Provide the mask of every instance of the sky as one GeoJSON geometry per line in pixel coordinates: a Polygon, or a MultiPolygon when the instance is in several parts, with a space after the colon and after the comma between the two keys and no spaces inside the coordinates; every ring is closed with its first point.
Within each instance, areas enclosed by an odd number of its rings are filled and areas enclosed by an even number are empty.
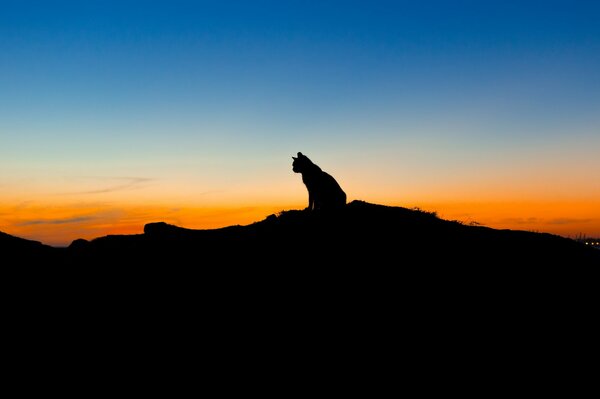
{"type": "Polygon", "coordinates": [[[336,178],[350,199],[434,211],[442,218],[493,227],[555,233],[563,236],[600,235],[600,1],[376,1],[262,1],[130,1],[0,1],[0,231],[57,246],[67,245],[76,238],[90,239],[109,234],[139,234],[148,222],[162,221],[193,229],[252,223],[282,210],[306,208],[308,196],[300,176],[291,171],[291,157],[300,151],[336,178]]]}

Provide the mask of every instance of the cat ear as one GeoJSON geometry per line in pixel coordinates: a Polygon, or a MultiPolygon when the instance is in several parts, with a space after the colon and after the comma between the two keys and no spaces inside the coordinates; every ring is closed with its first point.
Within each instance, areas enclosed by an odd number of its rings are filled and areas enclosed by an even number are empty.
{"type": "Polygon", "coordinates": [[[300,152],[297,153],[298,157],[302,157],[304,155],[300,152]]]}
{"type": "Polygon", "coordinates": [[[293,157],[292,155],[293,160],[297,160],[297,157],[293,157]]]}

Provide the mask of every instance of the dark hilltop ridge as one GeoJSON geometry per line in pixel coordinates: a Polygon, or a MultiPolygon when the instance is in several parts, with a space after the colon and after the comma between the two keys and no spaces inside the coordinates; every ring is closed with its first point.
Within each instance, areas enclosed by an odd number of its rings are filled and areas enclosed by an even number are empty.
{"type": "Polygon", "coordinates": [[[510,230],[501,230],[440,219],[433,213],[407,208],[378,205],[354,200],[339,210],[329,212],[289,210],[249,225],[205,230],[188,229],[161,222],[146,224],[143,234],[105,236],[90,241],[76,240],[67,248],[53,248],[34,241],[25,240],[0,233],[0,249],[8,262],[23,262],[32,260],[48,264],[81,265],[89,264],[142,266],[157,265],[164,267],[184,266],[214,269],[221,265],[255,268],[267,265],[283,270],[286,266],[322,269],[368,267],[401,268],[405,270],[432,267],[456,268],[465,265],[491,267],[495,265],[569,268],[586,265],[600,265],[600,251],[573,240],[550,234],[510,230]]]}
{"type": "Polygon", "coordinates": [[[398,350],[406,363],[425,371],[433,359],[499,359],[540,352],[540,359],[555,358],[556,343],[578,343],[594,321],[600,251],[570,239],[548,234],[494,229],[438,219],[433,213],[354,201],[332,212],[289,210],[249,225],[207,230],[193,230],[162,223],[147,223],[143,234],[100,237],[91,241],[76,240],[67,248],[54,248],[4,235],[0,236],[3,270],[15,275],[5,281],[13,290],[9,307],[36,324],[27,330],[37,336],[54,330],[63,337],[65,329],[53,329],[55,325],[73,326],[68,341],[83,330],[98,330],[101,350],[104,341],[128,346],[141,341],[140,349],[154,356],[153,344],[164,342],[181,354],[194,350],[199,336],[211,344],[199,346],[203,353],[230,347],[240,354],[277,347],[277,353],[307,353],[312,359],[333,353],[354,367],[363,355],[368,361],[363,364],[380,364],[381,357],[398,350]],[[61,325],[60,313],[66,312],[61,325]]]}
{"type": "Polygon", "coordinates": [[[6,233],[0,232],[0,252],[4,261],[1,263],[17,264],[22,260],[38,260],[42,261],[52,259],[58,254],[59,250],[53,247],[45,245],[37,241],[29,240],[12,236],[6,233]]]}

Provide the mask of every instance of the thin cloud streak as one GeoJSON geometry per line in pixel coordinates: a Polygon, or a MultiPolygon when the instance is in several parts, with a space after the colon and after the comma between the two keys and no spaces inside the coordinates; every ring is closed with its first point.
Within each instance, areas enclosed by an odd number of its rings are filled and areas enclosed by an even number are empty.
{"type": "Polygon", "coordinates": [[[98,189],[93,190],[81,191],[75,192],[63,193],[63,195],[78,195],[99,194],[115,192],[120,191],[133,190],[143,188],[143,184],[154,180],[156,180],[152,178],[132,177],[113,177],[109,178],[93,178],[95,179],[110,180],[114,180],[125,181],[122,183],[98,189]]]}
{"type": "Polygon", "coordinates": [[[567,224],[582,223],[588,223],[594,220],[590,218],[584,218],[580,219],[574,218],[568,218],[562,217],[564,218],[557,218],[549,220],[549,224],[563,225],[567,224]]]}
{"type": "Polygon", "coordinates": [[[518,225],[535,224],[565,225],[574,224],[585,223],[589,223],[594,221],[594,219],[588,218],[575,218],[561,217],[549,219],[540,218],[532,217],[527,218],[505,218],[500,220],[501,223],[506,223],[518,225]]]}
{"type": "Polygon", "coordinates": [[[518,218],[505,218],[500,220],[501,223],[515,224],[519,225],[524,224],[538,223],[542,223],[543,221],[542,219],[534,217],[524,218],[520,218],[516,217],[518,218]]]}
{"type": "Polygon", "coordinates": [[[52,225],[71,224],[85,222],[97,219],[96,217],[88,216],[77,216],[79,217],[74,217],[58,219],[43,219],[31,220],[23,222],[16,224],[19,226],[42,225],[52,225]]]}

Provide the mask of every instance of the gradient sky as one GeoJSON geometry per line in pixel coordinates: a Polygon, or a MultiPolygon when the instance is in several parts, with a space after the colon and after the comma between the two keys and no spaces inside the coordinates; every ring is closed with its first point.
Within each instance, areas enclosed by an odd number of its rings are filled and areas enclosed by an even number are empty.
{"type": "Polygon", "coordinates": [[[0,6],[0,231],[54,245],[67,245],[74,239],[118,233],[142,233],[145,222],[164,221],[195,229],[251,223],[281,210],[306,207],[307,194],[299,176],[291,171],[291,156],[300,150],[336,178],[350,198],[435,211],[442,217],[488,226],[600,237],[600,1],[326,1],[125,1],[1,1],[0,6]]]}

